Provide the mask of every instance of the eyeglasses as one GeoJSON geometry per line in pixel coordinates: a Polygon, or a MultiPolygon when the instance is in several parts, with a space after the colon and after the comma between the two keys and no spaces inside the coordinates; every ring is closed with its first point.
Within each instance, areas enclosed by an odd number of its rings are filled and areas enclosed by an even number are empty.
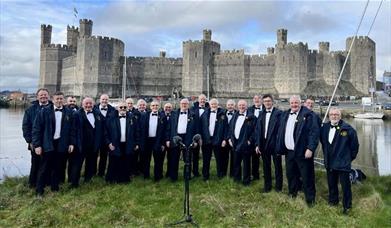
{"type": "Polygon", "coordinates": [[[124,106],[119,106],[119,109],[126,109],[128,107],[124,106]]]}

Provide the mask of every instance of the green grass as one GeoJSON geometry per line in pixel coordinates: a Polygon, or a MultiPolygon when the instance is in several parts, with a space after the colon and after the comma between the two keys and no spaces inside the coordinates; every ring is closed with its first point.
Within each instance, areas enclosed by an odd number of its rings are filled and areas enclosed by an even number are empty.
{"type": "MultiPolygon", "coordinates": [[[[229,178],[219,180],[215,177],[215,170],[213,167],[211,180],[205,182],[200,178],[191,181],[190,190],[190,207],[195,221],[203,227],[318,227],[391,227],[391,176],[379,177],[370,177],[361,184],[352,186],[353,196],[353,209],[348,216],[342,215],[342,206],[330,207],[327,203],[327,188],[325,172],[317,170],[316,174],[317,200],[316,205],[312,208],[307,208],[301,192],[296,199],[292,199],[287,196],[286,178],[284,181],[284,188],[282,193],[273,192],[265,194],[259,192],[263,187],[263,180],[255,182],[248,187],[235,183],[229,178]]],[[[44,198],[40,200],[35,197],[34,190],[27,188],[27,178],[10,178],[0,185],[0,227],[107,227],[161,227],[182,217],[183,213],[183,182],[179,181],[175,183],[165,179],[158,183],[138,177],[129,184],[125,185],[108,185],[100,178],[95,178],[91,183],[82,184],[80,188],[69,190],[65,184],[57,194],[47,191],[44,198]]]]}

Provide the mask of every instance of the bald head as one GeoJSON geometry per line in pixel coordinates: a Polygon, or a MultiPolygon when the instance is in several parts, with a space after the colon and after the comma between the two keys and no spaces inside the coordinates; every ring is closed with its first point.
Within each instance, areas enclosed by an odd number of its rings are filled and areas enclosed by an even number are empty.
{"type": "Polygon", "coordinates": [[[206,96],[204,94],[200,94],[198,97],[199,106],[201,107],[205,107],[206,101],[206,96]]]}
{"type": "Polygon", "coordinates": [[[92,109],[94,105],[94,100],[90,97],[85,97],[82,102],[83,109],[88,112],[88,111],[92,111],[92,109]]]}
{"type": "Polygon", "coordinates": [[[216,110],[218,108],[218,104],[219,104],[217,99],[214,98],[210,100],[209,103],[211,110],[216,110]]]}
{"type": "Polygon", "coordinates": [[[238,104],[238,109],[240,113],[244,113],[247,109],[247,101],[242,99],[243,100],[239,100],[237,106],[238,104]]]}
{"type": "Polygon", "coordinates": [[[108,105],[109,101],[109,96],[106,94],[102,94],[100,97],[100,104],[102,107],[106,107],[108,105]]]}

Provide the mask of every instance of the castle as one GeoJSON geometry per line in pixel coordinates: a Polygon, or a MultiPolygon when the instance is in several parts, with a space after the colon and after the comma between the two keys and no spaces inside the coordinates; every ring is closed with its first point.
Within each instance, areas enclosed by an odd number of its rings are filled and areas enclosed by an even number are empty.
{"type": "MultiPolygon", "coordinates": [[[[113,97],[122,97],[122,90],[124,63],[126,63],[126,96],[171,96],[175,93],[181,93],[185,96],[189,96],[209,93],[211,97],[232,98],[247,98],[257,94],[270,93],[281,97],[285,97],[295,94],[330,96],[333,90],[353,39],[352,37],[346,38],[346,51],[330,51],[330,42],[319,42],[319,50],[308,50],[308,45],[301,42],[295,44],[287,42],[287,30],[281,28],[277,32],[277,42],[275,46],[267,48],[267,54],[251,55],[245,54],[243,50],[222,51],[218,42],[212,40],[212,30],[204,30],[202,40],[183,42],[183,58],[168,58],[165,52],[161,51],[158,57],[124,57],[124,43],[119,39],[97,36],[92,36],[93,21],[85,19],[81,19],[79,28],[72,26],[67,26],[67,45],[51,44],[52,25],[41,25],[40,76],[39,87],[47,87],[51,93],[59,89],[68,95],[97,97],[102,93],[106,93],[113,97]]],[[[367,95],[371,84],[375,85],[376,54],[375,49],[375,42],[368,37],[360,37],[356,38],[339,87],[337,91],[337,95],[367,95]]]]}

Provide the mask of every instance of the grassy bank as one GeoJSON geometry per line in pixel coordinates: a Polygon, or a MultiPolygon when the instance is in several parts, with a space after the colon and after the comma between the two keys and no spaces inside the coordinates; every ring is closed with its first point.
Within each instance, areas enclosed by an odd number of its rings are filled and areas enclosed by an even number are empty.
{"type": "MultiPolygon", "coordinates": [[[[259,193],[263,185],[261,180],[253,183],[248,187],[237,184],[228,178],[220,180],[213,178],[205,183],[201,178],[192,180],[190,189],[191,193],[190,204],[194,220],[203,227],[228,227],[247,226],[286,227],[290,226],[299,227],[391,227],[391,176],[383,177],[369,177],[364,183],[352,186],[353,194],[353,211],[347,216],[341,214],[342,206],[336,207],[330,207],[327,203],[327,189],[325,173],[318,170],[316,174],[317,202],[313,208],[308,208],[304,202],[302,192],[296,199],[292,199],[287,196],[287,187],[285,182],[283,193],[272,192],[267,194],[259,193]]],[[[82,184],[79,189],[68,190],[65,186],[57,193],[48,192],[42,200],[36,199],[34,192],[26,186],[27,178],[10,178],[0,185],[0,227],[26,227],[31,226],[54,227],[81,227],[92,226],[96,227],[105,226],[158,227],[177,220],[183,215],[183,185],[181,181],[175,183],[165,180],[158,183],[137,177],[129,185],[108,185],[100,178],[95,178],[90,184],[82,184]]]]}

